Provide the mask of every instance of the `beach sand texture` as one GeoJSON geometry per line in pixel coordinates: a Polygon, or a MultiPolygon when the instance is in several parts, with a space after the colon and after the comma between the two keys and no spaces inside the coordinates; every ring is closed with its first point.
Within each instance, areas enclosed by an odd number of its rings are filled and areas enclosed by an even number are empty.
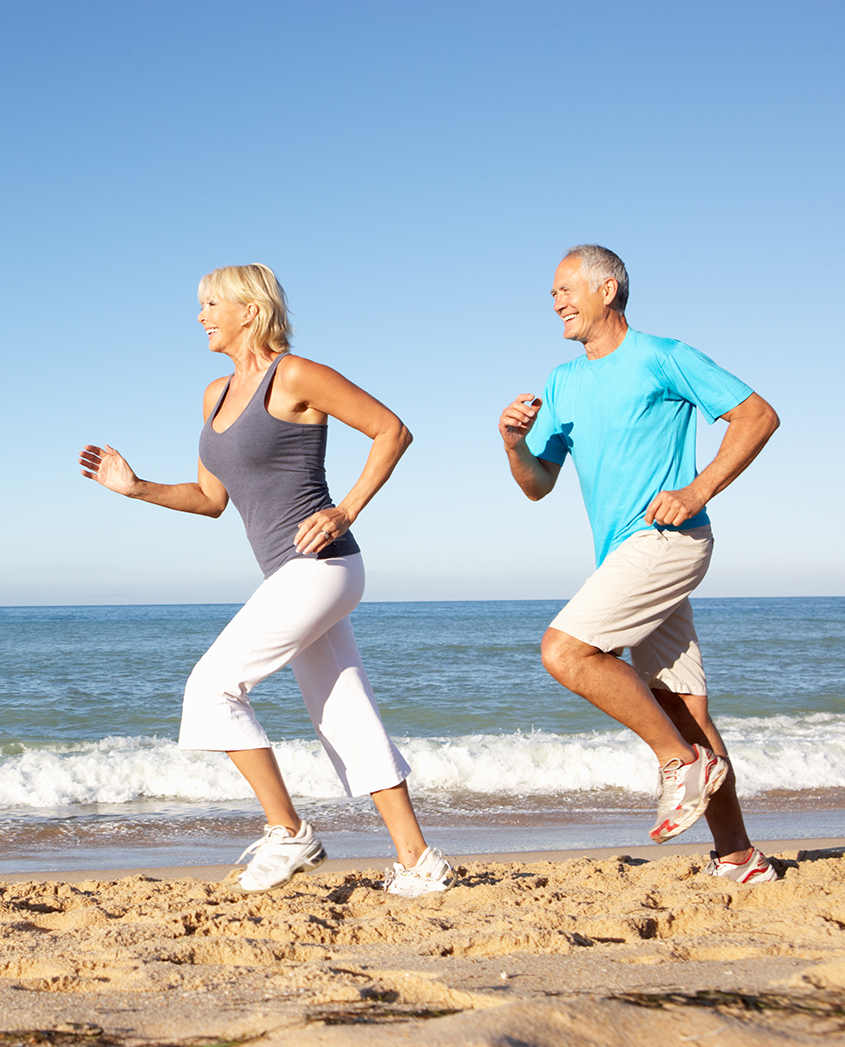
{"type": "Polygon", "coordinates": [[[845,1042],[845,847],[781,850],[776,857],[782,880],[750,888],[704,875],[704,854],[677,853],[654,860],[628,856],[579,857],[559,862],[529,854],[521,861],[474,860],[460,866],[460,883],[450,892],[409,902],[380,892],[381,869],[317,872],[270,894],[241,898],[222,884],[195,878],[156,879],[144,874],[68,882],[28,880],[0,886],[0,1043],[217,1044],[248,1041],[281,1047],[352,1045],[537,1045],[601,1045],[605,1047],[716,1042],[721,1046],[845,1042]]]}

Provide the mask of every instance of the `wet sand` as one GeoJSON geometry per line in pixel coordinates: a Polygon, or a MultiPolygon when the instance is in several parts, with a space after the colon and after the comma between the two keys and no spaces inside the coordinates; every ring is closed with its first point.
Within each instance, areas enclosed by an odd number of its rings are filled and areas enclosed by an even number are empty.
{"type": "Polygon", "coordinates": [[[708,855],[699,845],[460,857],[459,884],[448,893],[410,902],[379,891],[384,864],[378,860],[334,861],[270,894],[242,898],[220,881],[227,867],[26,874],[0,876],[0,1030],[2,1043],[173,1044],[259,1043],[281,1047],[352,1045],[504,1045],[633,1047],[718,1040],[721,1046],[845,1042],[845,839],[769,842],[781,879],[768,885],[743,886],[703,874],[708,855]]]}

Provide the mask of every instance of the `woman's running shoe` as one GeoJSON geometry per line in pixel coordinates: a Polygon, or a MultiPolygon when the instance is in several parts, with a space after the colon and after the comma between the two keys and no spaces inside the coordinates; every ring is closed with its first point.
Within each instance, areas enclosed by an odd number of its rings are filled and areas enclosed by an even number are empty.
{"type": "Polygon", "coordinates": [[[415,898],[427,893],[447,891],[454,883],[457,877],[454,869],[438,849],[428,847],[422,854],[414,867],[408,869],[400,863],[394,863],[393,868],[386,871],[383,888],[385,892],[408,898],[415,898]]]}
{"type": "Polygon", "coordinates": [[[260,893],[285,885],[296,873],[310,871],[322,864],[327,856],[311,825],[303,821],[299,831],[294,835],[286,827],[265,825],[264,835],[246,849],[238,860],[238,865],[249,855],[253,856],[245,870],[239,873],[231,889],[242,894],[260,893]]]}

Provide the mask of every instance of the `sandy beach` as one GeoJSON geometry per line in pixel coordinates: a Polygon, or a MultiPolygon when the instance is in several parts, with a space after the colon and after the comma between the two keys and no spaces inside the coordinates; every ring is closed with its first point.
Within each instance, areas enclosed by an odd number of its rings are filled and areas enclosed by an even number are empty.
{"type": "Polygon", "coordinates": [[[722,1046],[845,1041],[845,840],[770,841],[781,879],[751,888],[706,876],[701,846],[681,844],[575,854],[566,852],[461,857],[458,886],[446,894],[409,902],[378,891],[383,866],[374,860],[332,862],[270,894],[242,899],[219,880],[229,870],[217,867],[7,875],[0,882],[0,1043],[221,1044],[252,1042],[283,1047],[350,1045],[622,1045],[696,1043],[718,1038],[722,1046]]]}

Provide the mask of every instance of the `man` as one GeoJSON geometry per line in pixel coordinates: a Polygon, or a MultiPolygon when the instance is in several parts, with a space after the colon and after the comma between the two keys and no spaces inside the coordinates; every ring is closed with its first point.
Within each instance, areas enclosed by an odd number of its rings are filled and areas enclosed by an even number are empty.
{"type": "Polygon", "coordinates": [[[659,763],[661,783],[657,819],[650,835],[658,844],[684,831],[705,813],[716,845],[707,872],[747,883],[776,879],[776,872],[747,836],[725,745],[708,713],[706,684],[689,599],[706,572],[713,543],[705,505],[751,463],[780,423],[774,410],[745,384],[687,345],[630,330],[625,317],[629,281],[624,264],[613,252],[593,244],[572,247],[555,272],[552,296],[567,339],[582,342],[586,354],[556,368],[547,380],[544,401],[531,394],[520,395],[501,415],[499,426],[514,478],[530,500],[549,495],[568,453],[576,466],[595,540],[597,570],[549,626],[542,643],[543,665],[556,680],[634,731],[653,749],[659,763]],[[729,423],[716,458],[698,475],[695,466],[695,408],[712,422],[719,416],[729,423]],[[632,666],[617,657],[629,647],[632,666]]]}

